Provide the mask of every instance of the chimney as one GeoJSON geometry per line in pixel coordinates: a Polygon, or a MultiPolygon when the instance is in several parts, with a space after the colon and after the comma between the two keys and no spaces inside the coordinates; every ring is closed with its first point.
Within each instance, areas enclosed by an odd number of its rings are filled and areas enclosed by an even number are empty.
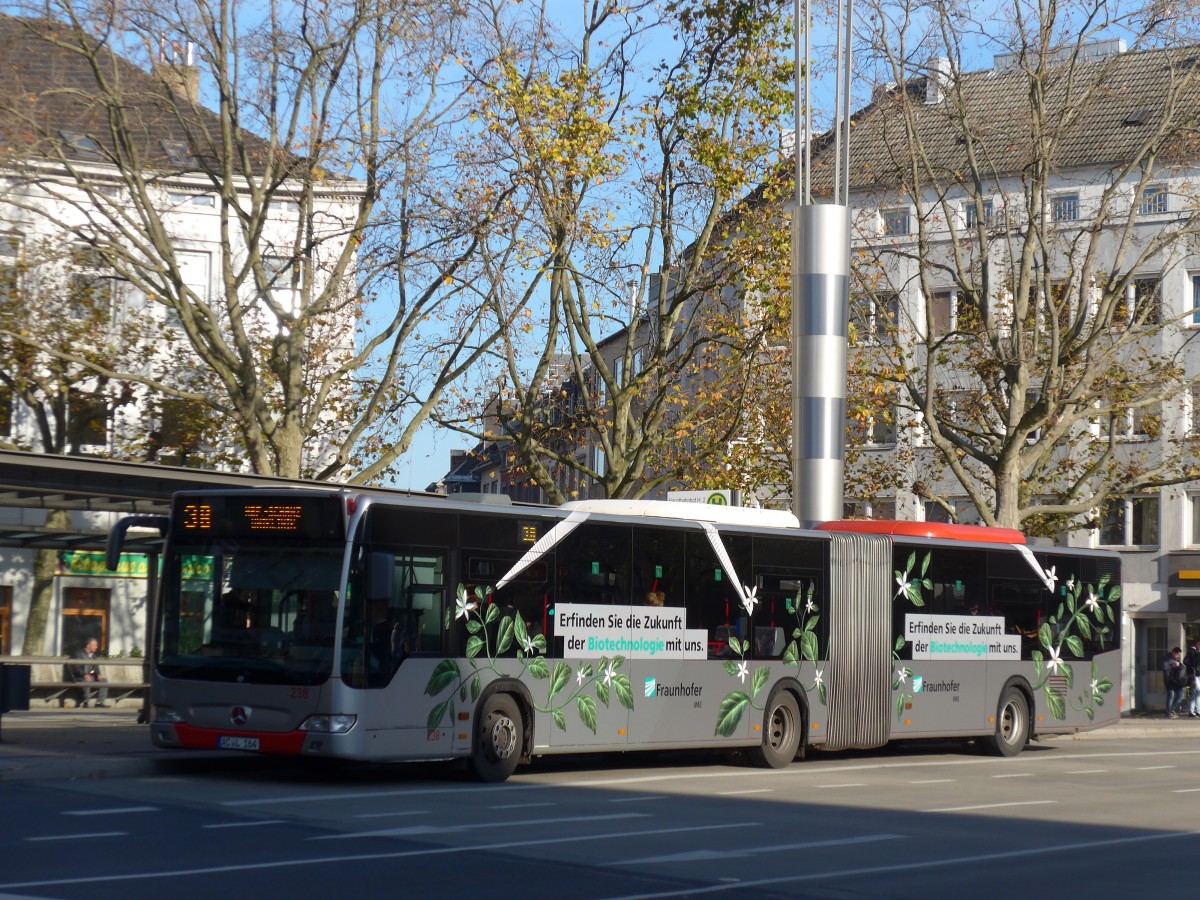
{"type": "Polygon", "coordinates": [[[152,73],[176,95],[188,103],[195,104],[199,103],[199,70],[194,63],[195,49],[192,43],[169,42],[162,37],[157,60],[153,66],[152,73]]]}
{"type": "Polygon", "coordinates": [[[951,77],[951,69],[950,60],[945,57],[939,57],[933,61],[926,83],[925,103],[929,105],[939,104],[944,100],[945,88],[949,85],[951,77]]]}

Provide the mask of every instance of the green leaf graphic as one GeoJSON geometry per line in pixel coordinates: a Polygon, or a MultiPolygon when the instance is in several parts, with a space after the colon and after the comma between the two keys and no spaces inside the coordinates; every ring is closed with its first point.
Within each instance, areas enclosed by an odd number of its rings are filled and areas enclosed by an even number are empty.
{"type": "Polygon", "coordinates": [[[561,709],[556,709],[552,711],[552,717],[555,724],[559,729],[565,731],[566,729],[565,718],[561,709]]]}
{"type": "Polygon", "coordinates": [[[755,670],[752,677],[751,695],[756,697],[768,680],[770,673],[769,667],[764,666],[755,670]]]}
{"type": "Polygon", "coordinates": [[[556,661],[552,671],[548,697],[548,701],[552,701],[555,696],[561,691],[569,681],[571,676],[571,669],[564,661],[556,661]]]}
{"type": "Polygon", "coordinates": [[[501,619],[498,631],[496,651],[497,655],[504,654],[512,645],[513,641],[514,625],[512,617],[506,616],[501,619]]]}
{"type": "Polygon", "coordinates": [[[613,688],[618,700],[623,707],[630,710],[634,709],[634,696],[628,675],[623,673],[616,673],[613,678],[613,688]]]}
{"type": "Polygon", "coordinates": [[[598,680],[595,685],[596,694],[599,700],[607,707],[609,704],[609,686],[603,680],[598,680]]]}
{"type": "Polygon", "coordinates": [[[735,732],[745,710],[749,704],[750,698],[745,692],[737,691],[725,696],[721,702],[714,734],[724,737],[730,737],[735,732]]]}
{"type": "Polygon", "coordinates": [[[577,698],[577,708],[581,719],[584,725],[588,727],[593,733],[596,733],[596,713],[597,709],[595,699],[590,696],[582,695],[577,698]]]}
{"type": "Polygon", "coordinates": [[[427,731],[432,732],[440,727],[442,720],[453,707],[453,695],[451,697],[433,707],[430,712],[427,719],[427,731]]]}
{"type": "Polygon", "coordinates": [[[456,661],[452,659],[444,659],[437,664],[432,672],[425,688],[425,695],[435,696],[460,677],[460,672],[456,661]]]}
{"type": "Polygon", "coordinates": [[[473,636],[468,639],[466,647],[466,654],[468,658],[473,658],[479,654],[484,647],[484,643],[483,639],[477,636],[473,636]]]}

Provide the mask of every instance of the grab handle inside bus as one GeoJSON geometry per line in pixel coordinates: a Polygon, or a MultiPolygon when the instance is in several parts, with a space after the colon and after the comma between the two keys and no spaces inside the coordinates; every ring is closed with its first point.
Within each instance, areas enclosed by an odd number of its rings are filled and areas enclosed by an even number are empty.
{"type": "Polygon", "coordinates": [[[168,529],[169,519],[165,516],[155,516],[141,515],[123,517],[113,526],[108,535],[106,543],[106,550],[105,563],[107,571],[117,571],[126,533],[132,527],[155,527],[164,538],[168,529]]]}
{"type": "Polygon", "coordinates": [[[382,552],[370,552],[368,559],[367,586],[368,601],[385,600],[390,602],[393,594],[393,588],[395,565],[395,558],[393,554],[382,552]]]}

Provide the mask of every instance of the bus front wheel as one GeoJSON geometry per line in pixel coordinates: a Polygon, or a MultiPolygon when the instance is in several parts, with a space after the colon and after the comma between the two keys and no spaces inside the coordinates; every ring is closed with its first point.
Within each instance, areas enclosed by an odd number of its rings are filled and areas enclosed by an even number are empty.
{"type": "Polygon", "coordinates": [[[779,768],[789,765],[795,759],[801,740],[801,717],[798,705],[792,694],[786,690],[782,690],[770,700],[764,722],[764,733],[761,745],[752,749],[749,754],[752,762],[760,767],[779,768]]]}
{"type": "Polygon", "coordinates": [[[1015,687],[1009,687],[1002,694],[997,713],[995,734],[986,741],[987,749],[995,755],[1011,758],[1021,752],[1028,740],[1029,734],[1029,711],[1027,702],[1023,693],[1015,687]]]}
{"type": "Polygon", "coordinates": [[[485,700],[482,710],[470,763],[471,772],[478,780],[486,782],[503,782],[513,773],[522,755],[523,737],[523,720],[516,702],[508,694],[495,694],[485,700]]]}

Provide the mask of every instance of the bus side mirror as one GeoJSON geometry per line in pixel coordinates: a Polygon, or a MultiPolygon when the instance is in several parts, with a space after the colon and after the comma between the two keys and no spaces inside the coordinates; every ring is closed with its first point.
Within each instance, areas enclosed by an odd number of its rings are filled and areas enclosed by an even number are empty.
{"type": "Polygon", "coordinates": [[[107,536],[105,561],[106,569],[113,572],[117,571],[126,534],[130,527],[155,527],[164,538],[168,529],[168,518],[164,516],[148,516],[142,515],[123,517],[114,525],[107,536]]]}
{"type": "Polygon", "coordinates": [[[368,559],[367,580],[367,602],[379,600],[390,601],[392,597],[395,565],[395,558],[393,554],[381,552],[371,552],[368,559]]]}

